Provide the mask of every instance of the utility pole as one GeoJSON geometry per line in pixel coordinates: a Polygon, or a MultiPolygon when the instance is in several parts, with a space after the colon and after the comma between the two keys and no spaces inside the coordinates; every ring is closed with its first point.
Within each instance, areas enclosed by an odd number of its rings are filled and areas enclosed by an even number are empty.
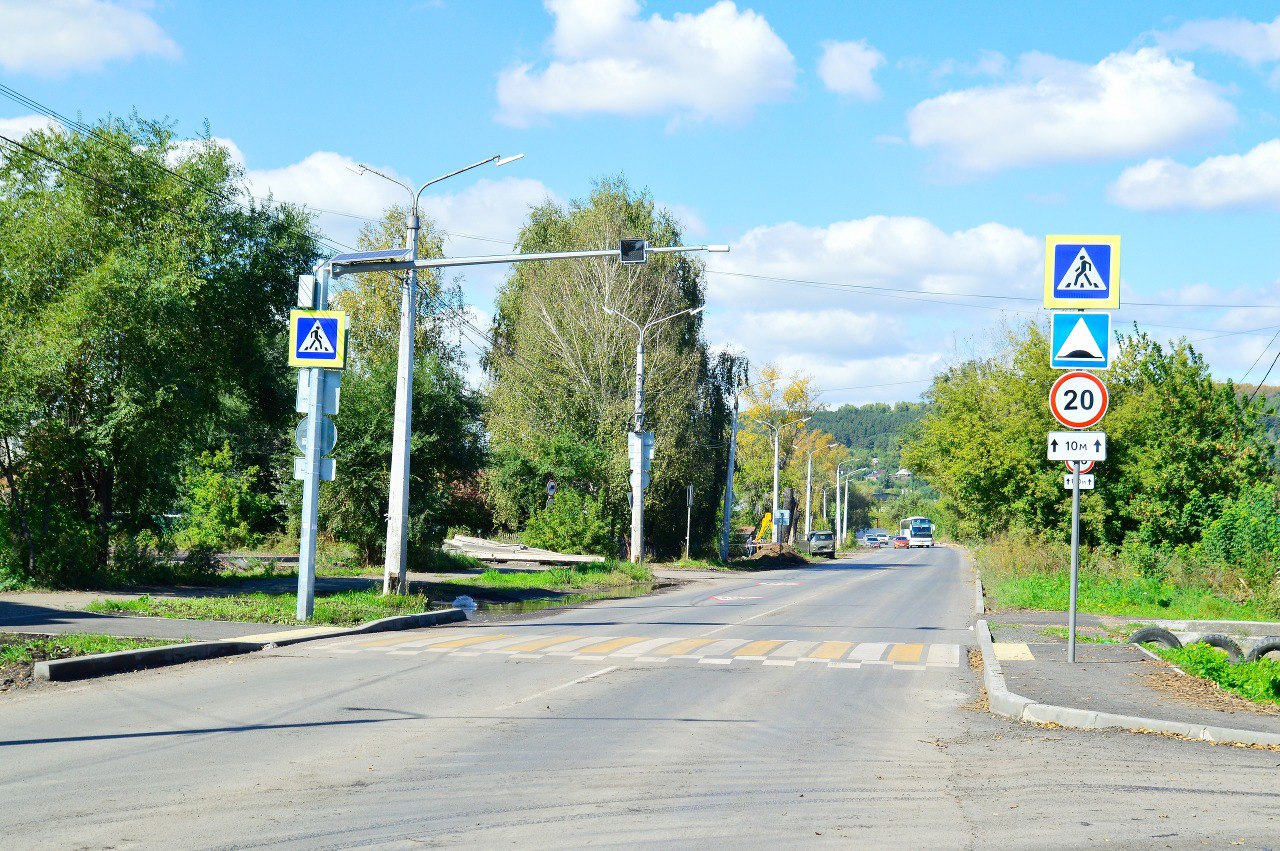
{"type": "Polygon", "coordinates": [[[829,449],[834,448],[838,444],[832,443],[824,447],[820,447],[809,451],[807,455],[807,461],[805,515],[805,537],[807,541],[811,531],[811,493],[812,471],[812,460],[813,454],[821,448],[825,448],[829,449]]]}
{"type": "Polygon", "coordinates": [[[368,172],[401,186],[410,194],[411,202],[406,225],[407,281],[401,294],[397,373],[386,541],[385,545],[383,594],[390,593],[393,583],[400,594],[407,593],[407,546],[413,375],[417,294],[418,237],[420,229],[419,203],[423,191],[430,186],[480,166],[495,163],[500,166],[522,158],[523,153],[505,158],[495,155],[424,183],[416,192],[408,185],[367,165],[360,165],[356,174],[368,172]]]}
{"type": "Polygon", "coordinates": [[[726,480],[720,551],[720,558],[722,562],[728,562],[731,528],[731,516],[734,502],[733,483],[735,468],[736,440],[738,425],[739,395],[735,393],[731,427],[731,439],[729,444],[728,465],[726,480]]]}
{"type": "Polygon", "coordinates": [[[801,424],[808,421],[811,417],[807,416],[802,418],[777,425],[755,418],[751,419],[771,430],[773,435],[773,477],[772,510],[771,522],[773,543],[780,543],[780,530],[777,522],[779,491],[779,437],[782,429],[791,425],[801,424]]]}
{"type": "Polygon", "coordinates": [[[635,385],[635,399],[633,417],[633,430],[629,440],[629,450],[632,462],[631,479],[631,562],[638,563],[643,561],[644,512],[643,495],[647,485],[649,460],[652,453],[654,436],[644,430],[644,337],[650,329],[669,320],[686,314],[693,315],[701,313],[705,305],[685,309],[661,318],[650,320],[642,325],[606,305],[602,308],[606,314],[623,319],[637,330],[635,385]]]}

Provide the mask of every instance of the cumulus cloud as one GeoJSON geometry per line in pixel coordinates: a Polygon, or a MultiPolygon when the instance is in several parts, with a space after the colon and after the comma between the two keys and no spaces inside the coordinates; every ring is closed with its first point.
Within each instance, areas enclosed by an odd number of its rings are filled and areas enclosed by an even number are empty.
{"type": "Polygon", "coordinates": [[[1280,139],[1261,143],[1246,153],[1210,157],[1194,167],[1167,158],[1153,159],[1125,170],[1109,190],[1110,200],[1124,207],[1141,210],[1179,210],[1280,209],[1280,139]]]}
{"type": "Polygon", "coordinates": [[[1270,22],[1255,22],[1239,18],[1212,19],[1188,22],[1170,32],[1156,34],[1156,42],[1168,51],[1179,52],[1199,50],[1208,50],[1235,56],[1252,65],[1280,61],[1280,16],[1270,22]]]}
{"type": "Polygon", "coordinates": [[[500,122],[525,127],[541,117],[561,115],[578,116],[597,113],[629,116],[662,115],[678,120],[731,120],[748,116],[757,104],[783,99],[793,88],[796,68],[791,52],[763,16],[724,0],[697,14],[677,13],[668,19],[656,14],[641,20],[638,0],[546,0],[545,5],[556,21],[550,45],[553,58],[544,68],[523,62],[499,74],[497,89],[500,122]]]}
{"type": "MultiPolygon", "coordinates": [[[[732,242],[733,252],[716,259],[711,267],[719,270],[776,277],[938,291],[945,293],[1034,293],[1043,260],[1043,243],[1019,230],[993,222],[949,234],[928,220],[914,217],[872,216],[818,227],[789,223],[753,228],[732,242]]],[[[708,286],[712,297],[759,303],[777,302],[778,284],[711,274],[708,286]]],[[[876,303],[918,309],[921,301],[887,300],[876,303]]],[[[830,300],[830,290],[811,290],[818,298],[830,300]]],[[[874,297],[865,291],[858,298],[874,297]]]]}
{"type": "Polygon", "coordinates": [[[41,130],[59,127],[58,122],[43,115],[28,115],[9,118],[0,118],[0,135],[15,139],[20,139],[30,133],[41,130]]]}
{"type": "Polygon", "coordinates": [[[886,62],[881,52],[872,47],[864,40],[856,41],[826,41],[822,43],[823,52],[818,64],[818,75],[828,90],[868,101],[878,98],[882,92],[873,79],[873,72],[886,62]]]}
{"type": "Polygon", "coordinates": [[[95,71],[111,60],[128,60],[140,55],[155,55],[174,60],[180,55],[179,48],[155,21],[137,4],[124,4],[102,0],[42,0],[36,3],[25,0],[0,0],[0,68],[10,73],[24,73],[47,77],[59,77],[75,71],[95,71]]]}
{"type": "Polygon", "coordinates": [[[937,149],[945,162],[967,173],[984,173],[1014,167],[1056,162],[1101,160],[1162,152],[1221,130],[1235,122],[1236,112],[1217,87],[1197,75],[1191,62],[1171,58],[1157,49],[1145,48],[1133,52],[1112,54],[1091,66],[1031,52],[1019,59],[1020,83],[955,90],[916,105],[908,115],[910,138],[916,147],[937,149]]]}

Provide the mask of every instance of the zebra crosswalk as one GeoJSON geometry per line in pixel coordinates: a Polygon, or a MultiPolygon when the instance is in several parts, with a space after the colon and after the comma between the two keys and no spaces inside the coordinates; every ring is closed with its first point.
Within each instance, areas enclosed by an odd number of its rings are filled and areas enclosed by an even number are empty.
{"type": "Polygon", "coordinates": [[[443,630],[426,635],[416,632],[377,637],[362,636],[316,646],[317,651],[341,653],[384,653],[395,656],[436,656],[470,657],[482,655],[503,655],[515,659],[564,658],[578,660],[608,659],[616,662],[724,665],[757,663],[763,666],[850,669],[878,666],[900,670],[922,670],[960,667],[961,645],[936,643],[898,643],[798,640],[782,638],[752,639],[668,636],[660,637],[629,635],[625,636],[506,632],[499,630],[443,630]]]}

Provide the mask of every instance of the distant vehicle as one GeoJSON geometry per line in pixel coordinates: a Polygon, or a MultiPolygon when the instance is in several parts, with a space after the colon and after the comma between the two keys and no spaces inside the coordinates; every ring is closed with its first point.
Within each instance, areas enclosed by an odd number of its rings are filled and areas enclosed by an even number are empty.
{"type": "Polygon", "coordinates": [[[910,540],[908,536],[898,535],[893,540],[893,545],[895,549],[900,548],[910,548],[910,540]]]}
{"type": "Polygon", "coordinates": [[[933,523],[929,518],[921,516],[902,518],[899,531],[899,536],[908,538],[908,547],[933,547],[933,523]]]}
{"type": "Polygon", "coordinates": [[[833,533],[830,531],[816,531],[811,533],[808,540],[809,544],[809,555],[827,555],[830,559],[835,559],[835,545],[833,533]]]}

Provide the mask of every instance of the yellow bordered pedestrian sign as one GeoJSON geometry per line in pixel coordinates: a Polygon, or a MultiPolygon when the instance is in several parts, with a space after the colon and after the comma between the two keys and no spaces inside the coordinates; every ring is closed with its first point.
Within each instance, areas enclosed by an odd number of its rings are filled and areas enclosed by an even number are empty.
{"type": "Polygon", "coordinates": [[[1115,309],[1119,308],[1120,264],[1120,235],[1048,235],[1046,239],[1044,304],[1045,308],[1087,309],[1115,309]]]}
{"type": "Polygon", "coordinates": [[[326,311],[293,309],[290,313],[290,340],[289,365],[294,367],[309,368],[343,369],[345,365],[345,349],[347,330],[347,317],[345,311],[326,311]]]}

